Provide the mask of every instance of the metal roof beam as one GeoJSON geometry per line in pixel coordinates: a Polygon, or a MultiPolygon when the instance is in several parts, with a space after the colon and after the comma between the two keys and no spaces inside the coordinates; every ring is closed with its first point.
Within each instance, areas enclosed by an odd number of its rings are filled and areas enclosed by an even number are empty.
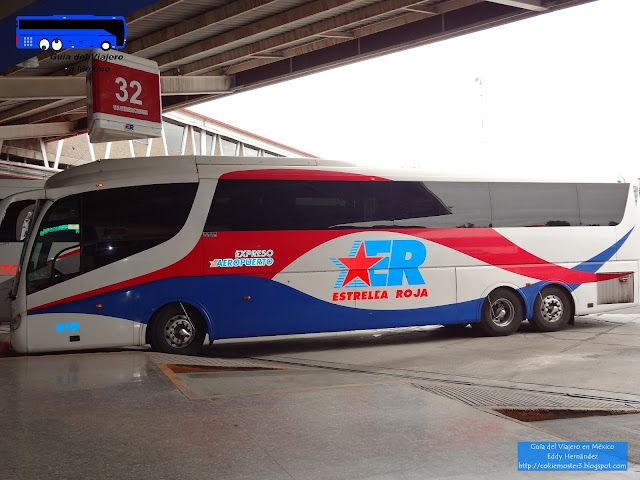
{"type": "MultiPolygon", "coordinates": [[[[220,47],[260,34],[264,34],[272,30],[279,29],[289,24],[337,9],[341,9],[357,0],[316,0],[303,5],[255,22],[191,44],[152,58],[163,70],[161,66],[171,66],[185,61],[189,58],[220,47]]],[[[171,75],[181,74],[180,66],[167,73],[171,75]]]]}
{"type": "Polygon", "coordinates": [[[200,30],[233,18],[272,3],[277,0],[239,0],[211,10],[202,14],[166,28],[144,36],[140,38],[127,43],[124,52],[133,54],[169,42],[186,35],[192,34],[200,30]]]}
{"type": "Polygon", "coordinates": [[[145,19],[168,8],[179,4],[184,2],[186,0],[160,0],[125,17],[125,19],[128,25],[142,19],[145,19]]]}
{"type": "Polygon", "coordinates": [[[0,122],[5,123],[15,119],[20,118],[37,113],[67,104],[71,101],[68,99],[61,99],[56,101],[42,100],[31,101],[8,110],[0,112],[0,122]]]}
{"type": "Polygon", "coordinates": [[[20,125],[0,126],[0,141],[4,140],[17,139],[33,138],[68,135],[72,134],[76,126],[76,122],[54,122],[56,123],[33,124],[20,125]]]}
{"type": "MultiPolygon", "coordinates": [[[[421,20],[425,19],[425,12],[418,13],[414,12],[407,12],[407,14],[398,16],[369,24],[363,27],[356,28],[349,32],[344,32],[344,35],[323,34],[317,35],[320,39],[301,45],[291,47],[281,51],[284,58],[292,58],[333,46],[355,39],[360,38],[421,20]]],[[[243,62],[235,63],[232,66],[221,69],[225,74],[231,75],[274,62],[283,58],[272,58],[267,56],[252,55],[252,59],[243,62]]],[[[480,2],[484,0],[474,0],[480,2]]]]}
{"type": "Polygon", "coordinates": [[[345,32],[338,31],[334,32],[326,32],[319,34],[318,35],[318,36],[328,38],[338,38],[351,39],[355,38],[355,36],[353,32],[345,32]]]}
{"type": "Polygon", "coordinates": [[[543,12],[548,10],[548,8],[544,6],[542,0],[485,0],[487,1],[504,5],[511,6],[533,11],[539,12],[543,12]]]}
{"type": "Polygon", "coordinates": [[[170,71],[173,74],[196,75],[213,69],[226,63],[234,62],[253,55],[278,48],[311,37],[317,36],[326,32],[332,32],[338,29],[369,19],[388,14],[388,13],[400,10],[405,7],[417,4],[424,0],[386,0],[381,2],[364,7],[284,33],[215,55],[183,65],[170,71]]]}
{"type": "Polygon", "coordinates": [[[427,7],[420,5],[415,5],[410,7],[406,7],[402,10],[430,15],[435,15],[439,14],[435,11],[435,9],[431,7],[427,7]]]}
{"type": "Polygon", "coordinates": [[[68,102],[56,107],[47,109],[27,117],[22,120],[26,123],[36,123],[48,120],[68,113],[81,108],[86,108],[87,103],[86,99],[76,100],[77,101],[68,102]]]}
{"type": "Polygon", "coordinates": [[[83,77],[0,77],[0,100],[38,100],[68,98],[82,98],[86,97],[86,79],[83,77]]]}
{"type": "Polygon", "coordinates": [[[452,0],[431,6],[439,11],[439,15],[426,18],[416,13],[409,13],[388,18],[375,23],[353,29],[357,39],[352,41],[341,39],[322,39],[322,43],[331,40],[338,43],[329,48],[320,45],[317,50],[311,47],[315,42],[300,46],[308,51],[287,59],[288,50],[284,50],[286,59],[278,61],[262,59],[259,64],[257,59],[253,65],[234,64],[227,70],[234,73],[236,84],[236,91],[240,92],[306,75],[313,72],[320,71],[361,60],[404,49],[408,46],[427,44],[487,28],[488,24],[492,26],[504,24],[531,17],[539,13],[513,7],[477,0],[452,0]]]}
{"type": "Polygon", "coordinates": [[[161,96],[172,95],[211,94],[228,93],[233,93],[233,76],[193,76],[189,77],[177,76],[160,76],[161,90],[161,96]]]}

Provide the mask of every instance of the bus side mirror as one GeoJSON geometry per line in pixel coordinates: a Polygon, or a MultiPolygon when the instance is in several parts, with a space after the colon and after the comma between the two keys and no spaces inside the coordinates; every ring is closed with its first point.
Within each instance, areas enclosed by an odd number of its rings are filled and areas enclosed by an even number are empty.
{"type": "Polygon", "coordinates": [[[64,248],[57,253],[52,260],[51,277],[52,280],[58,277],[76,274],[79,272],[80,262],[80,251],[79,244],[78,244],[64,248]]]}

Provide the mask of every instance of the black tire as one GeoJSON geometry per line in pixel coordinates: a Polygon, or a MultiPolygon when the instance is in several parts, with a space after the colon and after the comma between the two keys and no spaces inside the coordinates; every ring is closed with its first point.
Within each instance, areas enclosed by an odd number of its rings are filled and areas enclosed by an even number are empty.
{"type": "Polygon", "coordinates": [[[104,42],[101,42],[101,48],[103,51],[107,51],[111,49],[111,45],[110,42],[106,41],[102,41],[104,42]]]}
{"type": "Polygon", "coordinates": [[[498,288],[490,293],[485,300],[482,307],[481,320],[478,325],[480,329],[485,335],[492,336],[505,336],[514,333],[519,327],[524,317],[524,311],[521,300],[517,293],[507,288],[498,288]]]}
{"type": "Polygon", "coordinates": [[[573,314],[573,308],[569,296],[564,289],[556,286],[549,286],[542,289],[535,298],[533,309],[533,315],[529,322],[536,331],[549,332],[558,331],[566,327],[573,314]]]}
{"type": "Polygon", "coordinates": [[[193,308],[186,306],[186,310],[179,304],[174,304],[161,309],[156,315],[150,327],[151,331],[149,337],[150,343],[153,349],[161,352],[175,354],[194,355],[198,353],[202,347],[207,332],[205,323],[200,314],[196,312],[193,308]]]}

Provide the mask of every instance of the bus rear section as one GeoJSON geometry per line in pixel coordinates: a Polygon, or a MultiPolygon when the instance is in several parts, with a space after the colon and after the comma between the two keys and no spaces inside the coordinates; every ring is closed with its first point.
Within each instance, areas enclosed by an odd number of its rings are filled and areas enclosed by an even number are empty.
{"type": "Polygon", "coordinates": [[[447,178],[434,181],[417,172],[367,170],[358,167],[298,166],[291,159],[276,159],[273,165],[234,165],[222,156],[102,162],[102,166],[77,166],[75,174],[59,174],[48,183],[47,198],[30,234],[12,307],[12,344],[19,353],[149,344],[163,352],[194,354],[207,336],[216,339],[438,324],[474,324],[489,336],[514,333],[526,317],[538,331],[560,330],[576,316],[637,304],[638,244],[636,228],[637,204],[627,184],[518,182],[447,178]],[[153,161],[154,176],[142,173],[153,161]]]}

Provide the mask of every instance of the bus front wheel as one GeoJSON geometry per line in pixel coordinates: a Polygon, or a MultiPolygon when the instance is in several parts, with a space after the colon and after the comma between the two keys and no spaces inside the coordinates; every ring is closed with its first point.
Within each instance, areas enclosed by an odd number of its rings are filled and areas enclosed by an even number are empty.
{"type": "Polygon", "coordinates": [[[172,304],[160,310],[151,325],[151,330],[149,339],[151,345],[155,350],[166,353],[176,354],[193,355],[198,353],[202,347],[206,334],[206,328],[205,323],[200,314],[190,307],[186,308],[184,304],[172,304]]]}
{"type": "Polygon", "coordinates": [[[479,325],[480,329],[485,335],[494,336],[503,336],[512,334],[518,329],[524,317],[524,311],[521,300],[515,292],[507,288],[498,288],[490,293],[485,299],[482,307],[481,318],[479,325]]]}
{"type": "Polygon", "coordinates": [[[544,332],[551,332],[563,329],[568,323],[572,316],[572,306],[568,294],[562,289],[556,286],[549,286],[542,289],[535,298],[533,309],[533,315],[530,322],[534,329],[544,332]]]}
{"type": "Polygon", "coordinates": [[[105,51],[106,51],[110,50],[111,46],[110,42],[106,41],[103,41],[101,44],[101,49],[105,51]]]}

